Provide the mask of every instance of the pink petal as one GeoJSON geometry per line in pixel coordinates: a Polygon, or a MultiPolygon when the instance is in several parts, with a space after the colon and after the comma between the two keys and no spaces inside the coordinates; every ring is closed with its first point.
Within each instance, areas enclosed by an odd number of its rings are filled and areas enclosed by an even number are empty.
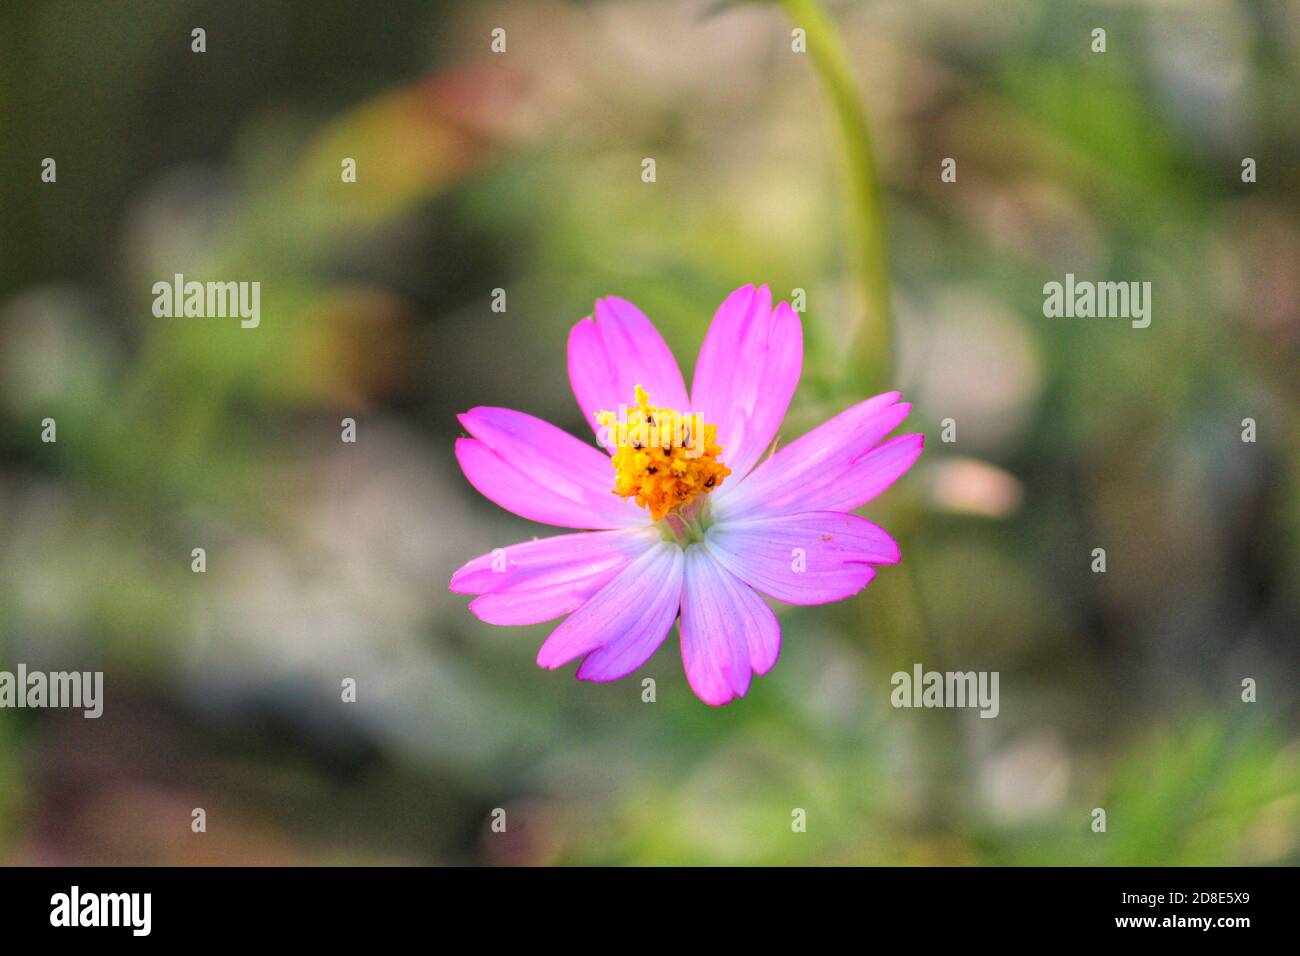
{"type": "Polygon", "coordinates": [[[719,706],[747,692],[753,670],[763,675],[773,665],[779,652],[780,630],[774,614],[758,594],[719,564],[705,545],[695,544],[686,551],[680,628],[683,663],[690,685],[699,698],[710,705],[719,706]]]}
{"type": "Polygon", "coordinates": [[[552,632],[539,650],[537,662],[542,668],[555,669],[581,656],[588,655],[576,674],[581,679],[607,681],[625,676],[644,664],[667,636],[680,605],[684,559],[681,548],[671,542],[660,542],[639,556],[552,632]]]}
{"type": "Polygon", "coordinates": [[[896,403],[898,393],[892,392],[858,403],[785,447],[754,469],[743,481],[731,488],[724,484],[712,505],[717,520],[824,510],[847,511],[877,496],[910,467],[919,455],[925,439],[920,435],[903,435],[877,446],[881,439],[901,423],[911,409],[907,403],[896,403]]]}
{"type": "Polygon", "coordinates": [[[468,480],[483,495],[505,509],[531,520],[560,527],[595,529],[622,528],[648,524],[647,512],[613,494],[614,475],[608,458],[592,446],[533,416],[503,408],[477,407],[458,417],[473,439],[457,439],[456,456],[468,480]]]}
{"type": "Polygon", "coordinates": [[[885,491],[915,463],[924,448],[924,434],[905,434],[888,440],[854,462],[854,473],[843,498],[833,503],[832,508],[855,508],[877,497],[885,491]]]}
{"type": "Polygon", "coordinates": [[[723,447],[722,459],[734,473],[730,480],[736,482],[750,470],[772,443],[798,383],[802,364],[802,330],[798,315],[783,301],[773,311],[769,287],[748,285],[733,292],[717,310],[702,346],[696,366],[691,392],[692,410],[702,413],[705,422],[717,425],[718,444],[723,447]]]}
{"type": "Polygon", "coordinates": [[[478,557],[457,570],[450,581],[450,591],[480,596],[470,604],[470,610],[487,623],[499,625],[524,625],[555,619],[576,609],[607,583],[632,560],[660,538],[653,529],[622,531],[605,531],[563,535],[516,544],[478,557]]]}
{"type": "Polygon", "coordinates": [[[819,604],[844,599],[862,590],[875,576],[873,565],[897,563],[900,559],[899,547],[883,529],[858,516],[834,512],[816,512],[727,522],[712,526],[706,534],[706,546],[722,565],[751,587],[776,599],[799,605],[819,604]]]}
{"type": "Polygon", "coordinates": [[[657,329],[635,305],[623,299],[611,296],[596,301],[594,315],[578,322],[571,331],[568,343],[568,366],[571,385],[584,419],[598,435],[601,429],[594,416],[601,410],[615,411],[634,402],[635,387],[639,384],[647,391],[653,404],[682,411],[688,409],[685,385],[676,361],[657,329]]]}

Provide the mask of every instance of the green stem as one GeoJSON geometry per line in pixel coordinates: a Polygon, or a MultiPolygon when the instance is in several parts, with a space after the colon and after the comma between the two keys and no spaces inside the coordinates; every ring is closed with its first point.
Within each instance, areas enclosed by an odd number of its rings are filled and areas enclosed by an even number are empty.
{"type": "MultiPolygon", "coordinates": [[[[806,31],[808,50],[830,103],[839,134],[841,165],[846,184],[850,213],[848,226],[859,319],[850,340],[843,386],[846,393],[874,394],[892,386],[894,361],[890,287],[882,201],[868,120],[846,49],[820,0],[781,0],[792,23],[806,31]]],[[[880,667],[907,670],[917,661],[934,670],[943,664],[942,649],[929,641],[911,568],[902,565],[890,569],[891,580],[878,582],[880,602],[876,610],[886,644],[877,652],[880,667]]],[[[963,774],[959,760],[961,729],[957,713],[945,710],[943,718],[927,725],[929,745],[924,750],[922,801],[931,811],[920,818],[942,821],[958,818],[951,799],[962,790],[963,774]]],[[[896,517],[905,527],[917,510],[904,502],[896,517]]]]}
{"type": "Polygon", "coordinates": [[[859,299],[858,318],[848,350],[847,385],[850,391],[878,392],[891,385],[893,360],[890,312],[890,289],[882,203],[869,125],[849,59],[835,27],[818,0],[781,0],[793,24],[806,30],[808,50],[830,102],[839,131],[841,164],[849,195],[851,213],[849,227],[859,299]]]}

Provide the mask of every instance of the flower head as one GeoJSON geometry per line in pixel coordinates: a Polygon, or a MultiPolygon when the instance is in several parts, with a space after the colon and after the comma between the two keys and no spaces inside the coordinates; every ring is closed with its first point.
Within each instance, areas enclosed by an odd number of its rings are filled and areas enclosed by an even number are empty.
{"type": "Polygon", "coordinates": [[[573,326],[568,345],[569,378],[580,407],[606,453],[532,416],[509,409],[478,407],[459,417],[469,436],[457,440],[456,455],[470,483],[496,504],[530,520],[583,531],[518,544],[475,559],[452,575],[451,590],[476,596],[469,609],[487,623],[519,626],[567,616],[542,644],[538,665],[554,669],[581,657],[578,678],[605,682],[627,676],[648,661],[679,619],[682,656],[689,683],[701,700],[718,706],[746,693],[753,673],[765,674],[778,659],[780,626],[762,595],[807,606],[850,597],[872,581],[877,566],[899,561],[898,545],[881,528],[848,512],[879,495],[910,467],[922,450],[922,435],[887,437],[911,409],[892,391],[855,405],[765,459],[797,385],[803,361],[800,319],[786,302],[773,306],[769,289],[750,285],[734,291],[720,306],[702,345],[689,397],[677,363],[656,329],[632,303],[612,297],[597,301],[594,314],[573,326]]]}
{"type": "Polygon", "coordinates": [[[634,498],[638,505],[649,510],[653,520],[660,521],[670,512],[685,510],[696,498],[717,488],[732,471],[718,460],[722,450],[716,443],[716,426],[704,424],[700,414],[687,416],[670,409],[651,406],[646,392],[639,384],[636,388],[636,404],[629,418],[610,411],[598,412],[597,419],[608,431],[603,445],[614,439],[615,494],[625,498],[634,498]]]}

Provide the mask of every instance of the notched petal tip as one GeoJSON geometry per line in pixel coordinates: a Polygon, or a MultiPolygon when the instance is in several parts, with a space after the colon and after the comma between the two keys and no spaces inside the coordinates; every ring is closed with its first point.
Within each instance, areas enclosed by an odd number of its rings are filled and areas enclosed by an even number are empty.
{"type": "Polygon", "coordinates": [[[509,412],[510,410],[491,406],[477,405],[467,410],[456,414],[457,421],[470,436],[475,436],[476,426],[484,426],[490,424],[489,417],[495,412],[509,412]]]}
{"type": "Polygon", "coordinates": [[[469,603],[468,609],[477,619],[486,623],[496,625],[498,622],[491,620],[489,616],[485,616],[482,606],[480,602],[491,595],[486,594],[481,594],[469,603]]]}
{"type": "Polygon", "coordinates": [[[552,652],[548,652],[547,644],[544,641],[542,645],[539,649],[535,659],[536,664],[539,668],[552,671],[557,669],[570,662],[573,658],[563,659],[558,655],[552,652]]]}
{"type": "Polygon", "coordinates": [[[800,334],[799,343],[800,351],[802,355],[802,321],[797,311],[786,301],[782,300],[773,306],[773,315],[774,321],[783,323],[798,328],[800,334]]]}
{"type": "Polygon", "coordinates": [[[525,601],[522,608],[512,605],[512,600],[517,596],[510,593],[495,593],[489,592],[477,596],[468,606],[469,611],[479,620],[487,624],[498,627],[519,627],[542,623],[562,616],[569,612],[562,606],[551,605],[546,613],[538,614],[535,605],[525,601]]]}
{"type": "Polygon", "coordinates": [[[586,327],[595,325],[594,313],[589,314],[578,320],[571,326],[568,337],[568,341],[571,345],[575,336],[581,334],[586,327]]]}
{"type": "Polygon", "coordinates": [[[925,446],[925,435],[921,433],[907,433],[895,437],[892,441],[897,443],[900,448],[914,448],[917,456],[925,446]]]}
{"type": "Polygon", "coordinates": [[[697,698],[710,707],[719,708],[726,706],[736,700],[744,697],[744,694],[738,694],[730,691],[727,696],[717,695],[717,697],[707,696],[701,694],[697,691],[695,691],[697,698]]]}
{"type": "Polygon", "coordinates": [[[874,555],[870,563],[879,566],[891,566],[901,563],[902,557],[902,553],[901,548],[895,540],[890,535],[888,550],[882,554],[874,555]]]}
{"type": "Polygon", "coordinates": [[[583,658],[574,675],[576,680],[592,683],[610,683],[629,675],[621,675],[602,672],[594,673],[587,668],[588,661],[596,652],[594,651],[583,658]]]}

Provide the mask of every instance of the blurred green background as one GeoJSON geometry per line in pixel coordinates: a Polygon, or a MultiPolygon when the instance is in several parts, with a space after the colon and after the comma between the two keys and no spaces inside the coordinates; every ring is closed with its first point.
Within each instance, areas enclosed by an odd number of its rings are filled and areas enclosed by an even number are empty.
{"type": "Polygon", "coordinates": [[[819,608],[781,608],[783,659],[741,702],[714,711],[689,692],[674,635],[635,679],[593,686],[533,664],[548,625],[506,630],[477,622],[446,581],[470,557],[547,531],[477,497],[454,464],[455,413],[479,404],[518,407],[586,436],[564,374],[566,330],[605,293],[632,298],[660,325],[687,373],[717,302],[746,281],[807,290],[807,366],[784,432],[786,441],[861,397],[868,385],[847,357],[856,282],[835,125],[809,56],[791,52],[791,22],[778,5],[692,2],[78,2],[0,3],[0,668],[104,670],[106,713],[0,710],[0,860],[11,864],[458,863],[1278,864],[1300,862],[1300,523],[1297,347],[1300,342],[1300,6],[1285,2],[830,2],[872,123],[884,198],[897,358],[890,380],[916,405],[906,428],[929,436],[914,471],[863,512],[899,537],[905,560],[850,601],[819,608]],[[1152,325],[1042,317],[1042,286],[1067,274],[1154,283],[1152,325]],[[153,317],[151,285],[174,275],[262,282],[261,325],[153,317]],[[999,670],[1002,712],[892,709],[889,676],[912,667],[999,670]],[[339,183],[342,157],[357,159],[358,182],[339,183]],[[339,441],[343,416],[358,420],[357,444],[339,441]],[[207,548],[207,574],[191,573],[190,551],[207,548]],[[43,418],[57,419],[57,444],[39,441],[43,418]],[[45,156],[57,159],[58,183],[39,181],[45,156]],[[1090,52],[1092,28],[1107,29],[1107,53],[1090,52]],[[657,183],[641,182],[641,158],[657,159],[657,183]],[[344,677],[359,682],[356,704],[339,701],[344,677]],[[208,833],[191,833],[193,807],[207,810],[208,833]],[[192,28],[207,30],[207,53],[190,52],[192,28]],[[1090,831],[1094,806],[1107,809],[1107,833],[1090,831]],[[496,807],[508,811],[508,833],[489,831],[496,807]],[[1242,158],[1257,161],[1258,182],[1241,182],[1242,158]],[[957,183],[940,182],[945,157],[957,159],[957,183]],[[506,313],[490,310],[493,288],[508,290],[506,313]],[[657,702],[641,701],[643,676],[657,680],[657,702]],[[495,27],[506,29],[507,53],[489,51],[495,27]],[[1095,547],[1107,549],[1107,573],[1090,571],[1095,547]],[[807,811],[807,833],[791,832],[792,809],[807,811]],[[1258,702],[1240,700],[1245,677],[1258,681],[1258,702]]]}

